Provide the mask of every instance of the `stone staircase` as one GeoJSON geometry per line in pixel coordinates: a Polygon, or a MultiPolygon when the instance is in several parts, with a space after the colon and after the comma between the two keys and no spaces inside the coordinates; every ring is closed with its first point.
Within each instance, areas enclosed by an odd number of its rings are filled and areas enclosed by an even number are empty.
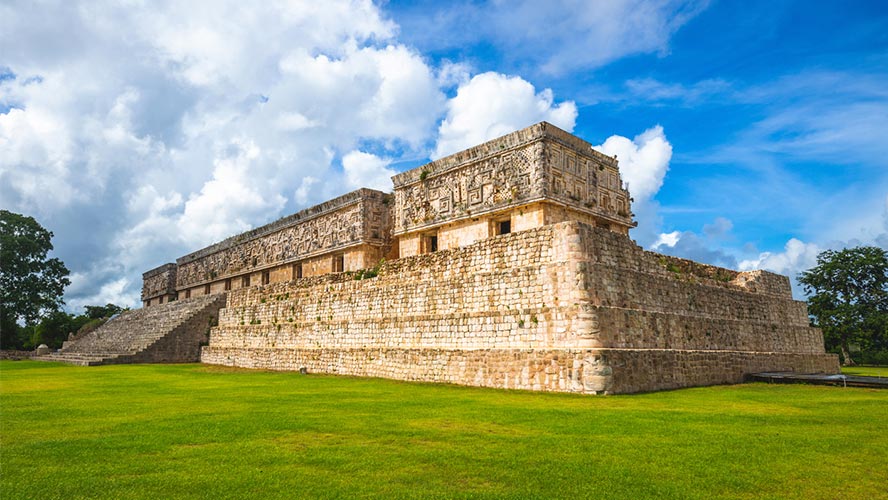
{"type": "Polygon", "coordinates": [[[187,299],[125,312],[113,318],[100,327],[78,339],[65,342],[60,351],[32,358],[37,360],[62,362],[84,366],[91,366],[107,364],[199,362],[200,346],[207,343],[209,328],[216,323],[220,309],[226,305],[226,293],[187,299]]]}

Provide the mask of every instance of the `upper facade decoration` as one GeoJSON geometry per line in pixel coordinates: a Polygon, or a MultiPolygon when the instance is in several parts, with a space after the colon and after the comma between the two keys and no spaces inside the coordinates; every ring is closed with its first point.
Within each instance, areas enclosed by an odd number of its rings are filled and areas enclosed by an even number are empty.
{"type": "Polygon", "coordinates": [[[546,122],[529,127],[403,173],[394,176],[395,202],[393,213],[393,233],[397,235],[544,200],[552,201],[616,225],[632,227],[629,192],[622,186],[616,160],[594,150],[590,144],[546,122]]]}
{"type": "Polygon", "coordinates": [[[177,259],[178,268],[177,287],[182,288],[277,265],[304,259],[361,244],[384,245],[388,242],[390,231],[388,195],[379,191],[367,189],[360,189],[281,219],[272,223],[230,238],[211,246],[177,259]]]}
{"type": "Polygon", "coordinates": [[[141,296],[143,302],[157,297],[175,295],[176,291],[176,284],[177,266],[173,263],[168,263],[143,273],[143,286],[141,296]]]}

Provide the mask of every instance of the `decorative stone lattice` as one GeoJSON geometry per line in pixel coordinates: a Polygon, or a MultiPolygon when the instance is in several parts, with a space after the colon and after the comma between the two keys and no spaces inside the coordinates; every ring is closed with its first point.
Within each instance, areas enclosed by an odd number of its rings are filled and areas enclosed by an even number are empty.
{"type": "Polygon", "coordinates": [[[389,244],[390,224],[387,195],[381,192],[367,189],[361,189],[312,208],[302,211],[273,223],[234,237],[178,259],[177,288],[183,288],[276,265],[299,260],[362,244],[381,246],[389,244]]]}
{"type": "Polygon", "coordinates": [[[615,160],[593,150],[591,145],[547,123],[541,123],[393,177],[395,189],[394,234],[398,235],[416,230],[547,199],[628,227],[632,225],[628,192],[622,187],[615,160]]]}
{"type": "Polygon", "coordinates": [[[174,295],[176,292],[177,266],[173,263],[168,263],[143,273],[143,285],[141,295],[143,301],[162,296],[174,295]]]}

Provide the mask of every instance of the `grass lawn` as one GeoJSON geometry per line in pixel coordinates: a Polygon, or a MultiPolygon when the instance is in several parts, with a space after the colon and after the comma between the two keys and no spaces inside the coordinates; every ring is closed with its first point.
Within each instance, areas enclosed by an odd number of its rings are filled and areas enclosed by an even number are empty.
{"type": "Polygon", "coordinates": [[[888,366],[881,366],[863,365],[865,366],[842,367],[841,372],[846,375],[863,376],[877,377],[888,378],[888,366]]]}
{"type": "Polygon", "coordinates": [[[397,498],[687,498],[862,499],[886,498],[888,479],[888,391],[789,384],[724,386],[625,396],[584,396],[508,391],[329,376],[235,370],[191,364],[82,367],[23,361],[0,363],[0,498],[349,498],[372,497],[397,498]]]}

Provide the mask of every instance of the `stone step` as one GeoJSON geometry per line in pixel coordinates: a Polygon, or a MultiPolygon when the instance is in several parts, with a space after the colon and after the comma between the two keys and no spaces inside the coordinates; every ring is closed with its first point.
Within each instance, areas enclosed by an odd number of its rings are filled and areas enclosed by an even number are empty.
{"type": "MultiPolygon", "coordinates": [[[[76,340],[65,342],[61,351],[44,357],[44,360],[69,362],[73,364],[100,364],[108,362],[119,362],[124,359],[135,356],[151,347],[168,335],[189,324],[191,320],[197,317],[212,307],[217,310],[224,300],[224,296],[216,295],[173,302],[165,305],[124,312],[93,331],[76,340]]],[[[190,328],[194,328],[195,323],[190,323],[190,328]]]]}

